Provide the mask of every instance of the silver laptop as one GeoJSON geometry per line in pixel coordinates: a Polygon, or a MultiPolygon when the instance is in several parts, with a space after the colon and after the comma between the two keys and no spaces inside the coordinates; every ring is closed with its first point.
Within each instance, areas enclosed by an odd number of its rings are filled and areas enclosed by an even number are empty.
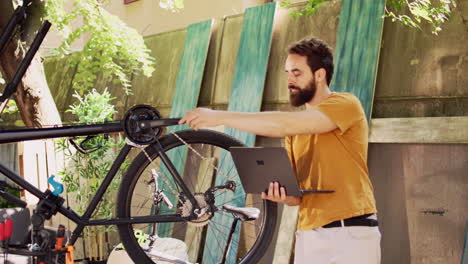
{"type": "Polygon", "coordinates": [[[285,187],[287,195],[292,196],[300,197],[304,194],[309,193],[332,193],[332,190],[306,190],[300,189],[286,150],[282,147],[231,147],[230,149],[233,160],[244,188],[247,193],[260,193],[267,190],[270,183],[273,182],[279,182],[280,186],[285,187]]]}

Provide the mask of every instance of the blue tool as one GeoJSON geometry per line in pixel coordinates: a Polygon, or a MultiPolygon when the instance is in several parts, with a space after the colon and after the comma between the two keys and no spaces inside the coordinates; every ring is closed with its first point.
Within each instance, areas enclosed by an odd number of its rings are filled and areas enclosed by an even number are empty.
{"type": "Polygon", "coordinates": [[[52,190],[52,194],[56,196],[60,195],[63,191],[64,189],[63,184],[58,182],[54,180],[55,176],[56,175],[51,175],[48,179],[48,183],[52,186],[53,192],[52,190]]]}

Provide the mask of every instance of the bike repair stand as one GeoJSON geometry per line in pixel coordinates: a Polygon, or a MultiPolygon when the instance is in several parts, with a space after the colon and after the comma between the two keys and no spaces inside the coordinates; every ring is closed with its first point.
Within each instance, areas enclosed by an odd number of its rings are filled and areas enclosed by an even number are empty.
{"type": "Polygon", "coordinates": [[[62,197],[58,196],[63,192],[63,185],[54,181],[54,175],[52,175],[48,181],[54,189],[54,191],[46,190],[44,199],[41,199],[33,213],[31,217],[32,231],[32,245],[31,247],[32,251],[39,251],[47,246],[50,246],[50,235],[44,228],[44,224],[45,220],[50,220],[50,218],[58,212],[58,208],[63,205],[65,201],[62,197]]]}
{"type": "Polygon", "coordinates": [[[55,240],[55,245],[52,245],[53,239],[49,231],[44,228],[44,223],[46,220],[50,220],[53,215],[57,214],[58,208],[64,204],[65,200],[59,196],[63,191],[63,185],[54,180],[54,174],[48,179],[48,183],[53,187],[53,191],[46,189],[45,196],[38,204],[31,217],[32,231],[32,238],[31,251],[41,253],[46,259],[51,260],[54,255],[57,259],[62,254],[66,254],[66,250],[62,249],[64,226],[60,225],[55,240]],[[55,247],[55,251],[50,252],[50,249],[55,247]]]}

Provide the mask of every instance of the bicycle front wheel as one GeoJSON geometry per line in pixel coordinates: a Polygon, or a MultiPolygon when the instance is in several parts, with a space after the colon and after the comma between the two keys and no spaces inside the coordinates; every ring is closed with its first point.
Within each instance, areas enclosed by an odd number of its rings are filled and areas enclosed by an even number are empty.
{"type": "Polygon", "coordinates": [[[152,215],[185,217],[186,221],[155,223],[118,225],[120,236],[127,252],[135,263],[202,263],[207,264],[230,263],[256,263],[264,254],[272,238],[276,223],[277,211],[276,203],[263,200],[256,194],[245,194],[230,155],[229,148],[244,145],[232,137],[218,132],[207,130],[185,130],[164,136],[157,142],[147,147],[134,159],[122,181],[118,196],[117,207],[117,216],[123,218],[152,215]],[[239,222],[239,215],[223,208],[224,205],[251,208],[260,213],[257,218],[239,222]],[[185,191],[174,179],[171,167],[177,171],[186,187],[185,191]],[[196,210],[186,194],[187,190],[192,194],[200,208],[196,210]],[[158,149],[162,149],[166,155],[158,155],[158,149]],[[193,218],[195,211],[197,218],[193,218]]]}

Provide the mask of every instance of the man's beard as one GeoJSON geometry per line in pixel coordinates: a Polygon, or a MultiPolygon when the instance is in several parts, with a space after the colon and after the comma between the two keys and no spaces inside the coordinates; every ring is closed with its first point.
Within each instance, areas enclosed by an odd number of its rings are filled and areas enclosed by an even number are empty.
{"type": "Polygon", "coordinates": [[[293,85],[289,85],[288,88],[291,89],[297,89],[297,92],[292,93],[290,90],[290,104],[293,106],[298,107],[303,105],[313,99],[314,96],[316,92],[316,86],[314,80],[311,80],[307,86],[303,89],[293,85]]]}

